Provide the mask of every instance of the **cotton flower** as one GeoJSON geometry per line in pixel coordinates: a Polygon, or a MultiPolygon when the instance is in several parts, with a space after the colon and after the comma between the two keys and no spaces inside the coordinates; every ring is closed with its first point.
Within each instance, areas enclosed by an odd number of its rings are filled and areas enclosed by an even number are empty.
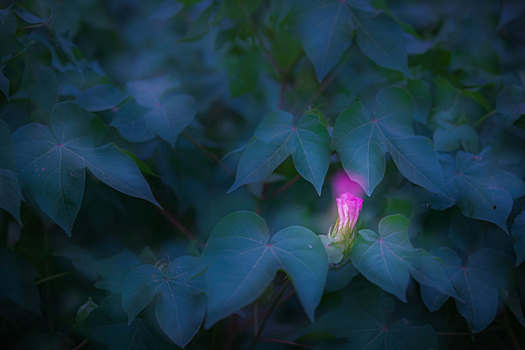
{"type": "Polygon", "coordinates": [[[350,193],[346,192],[336,199],[338,214],[338,218],[335,224],[330,229],[328,235],[321,235],[320,237],[326,249],[330,262],[335,264],[341,261],[346,253],[348,253],[354,240],[355,234],[354,230],[361,210],[362,209],[363,199],[355,196],[350,193]]]}

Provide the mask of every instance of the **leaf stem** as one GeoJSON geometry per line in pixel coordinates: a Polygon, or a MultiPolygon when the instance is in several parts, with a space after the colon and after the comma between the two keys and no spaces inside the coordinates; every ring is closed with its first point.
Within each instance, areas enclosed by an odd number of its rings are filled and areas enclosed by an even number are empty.
{"type": "Polygon", "coordinates": [[[210,151],[201,144],[191,136],[185,132],[183,130],[182,135],[194,145],[202,151],[208,156],[212,159],[222,168],[228,173],[232,175],[233,176],[235,175],[234,171],[229,168],[219,157],[210,151]]]}
{"type": "Polygon", "coordinates": [[[286,278],[283,284],[279,293],[270,306],[268,310],[265,315],[260,327],[259,327],[258,331],[254,336],[250,345],[249,349],[253,349],[255,345],[260,339],[262,333],[269,318],[269,317],[278,304],[280,299],[284,293],[287,288],[289,283],[289,279],[287,278],[286,278]]]}
{"type": "Polygon", "coordinates": [[[78,350],[80,349],[87,343],[88,339],[84,339],[83,341],[73,348],[73,350],[78,350]]]}
{"type": "Polygon", "coordinates": [[[286,344],[295,346],[301,348],[310,349],[314,349],[314,347],[312,346],[307,345],[298,343],[295,342],[282,339],[266,338],[262,338],[264,339],[259,339],[260,342],[269,342],[286,344]]]}
{"type": "Polygon", "coordinates": [[[187,229],[173,216],[166,210],[164,209],[159,208],[159,210],[164,217],[171,223],[185,236],[190,240],[195,240],[200,247],[204,247],[204,243],[199,240],[187,229]]]}
{"type": "Polygon", "coordinates": [[[479,125],[487,119],[489,118],[498,112],[497,110],[492,110],[484,115],[474,123],[474,127],[478,126],[479,125]]]}
{"type": "Polygon", "coordinates": [[[300,174],[297,174],[294,178],[290,180],[275,190],[266,196],[263,197],[263,199],[276,196],[283,192],[290,187],[295,183],[301,178],[300,174]]]}
{"type": "Polygon", "coordinates": [[[38,285],[39,285],[46,282],[57,279],[62,277],[67,276],[71,274],[71,272],[61,272],[63,273],[58,273],[53,275],[47,276],[36,281],[35,284],[38,285]]]}

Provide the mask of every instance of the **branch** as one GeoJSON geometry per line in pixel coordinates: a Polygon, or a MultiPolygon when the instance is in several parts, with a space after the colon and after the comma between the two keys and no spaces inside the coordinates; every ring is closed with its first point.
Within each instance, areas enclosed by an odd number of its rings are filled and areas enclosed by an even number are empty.
{"type": "Polygon", "coordinates": [[[268,310],[265,315],[260,327],[259,327],[258,331],[254,336],[250,345],[249,349],[253,349],[256,343],[260,338],[262,333],[269,318],[269,317],[278,304],[280,299],[284,293],[287,288],[289,283],[289,279],[287,278],[284,282],[279,293],[270,306],[268,310]]]}

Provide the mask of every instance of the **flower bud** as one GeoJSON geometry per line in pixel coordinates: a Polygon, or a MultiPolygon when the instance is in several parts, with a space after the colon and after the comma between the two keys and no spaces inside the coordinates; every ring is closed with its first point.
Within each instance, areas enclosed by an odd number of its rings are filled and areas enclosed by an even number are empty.
{"type": "Polygon", "coordinates": [[[330,229],[328,235],[320,237],[328,254],[330,263],[336,263],[340,262],[351,247],[355,236],[354,230],[362,207],[363,199],[362,199],[347,192],[342,194],[336,199],[338,212],[338,218],[335,224],[330,229]]]}

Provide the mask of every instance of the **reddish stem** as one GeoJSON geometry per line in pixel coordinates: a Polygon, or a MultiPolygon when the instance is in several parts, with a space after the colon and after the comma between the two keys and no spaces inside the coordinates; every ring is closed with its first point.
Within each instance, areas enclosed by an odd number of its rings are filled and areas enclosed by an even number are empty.
{"type": "Polygon", "coordinates": [[[87,342],[89,340],[85,339],[83,341],[73,348],[73,350],[78,350],[82,348],[87,342]]]}
{"type": "Polygon", "coordinates": [[[229,168],[219,157],[210,151],[188,134],[186,132],[182,132],[182,135],[194,145],[202,151],[208,156],[212,159],[222,168],[228,173],[232,175],[235,175],[234,171],[229,168]]]}
{"type": "Polygon", "coordinates": [[[164,217],[171,223],[184,235],[190,240],[195,240],[199,246],[203,247],[204,245],[201,241],[197,240],[195,236],[178,221],[175,217],[170,214],[167,210],[159,208],[159,210],[164,217]]]}
{"type": "Polygon", "coordinates": [[[313,349],[314,347],[308,345],[297,343],[295,342],[282,339],[266,338],[264,339],[259,339],[260,342],[269,342],[286,344],[291,345],[302,348],[309,349],[313,349]]]}

